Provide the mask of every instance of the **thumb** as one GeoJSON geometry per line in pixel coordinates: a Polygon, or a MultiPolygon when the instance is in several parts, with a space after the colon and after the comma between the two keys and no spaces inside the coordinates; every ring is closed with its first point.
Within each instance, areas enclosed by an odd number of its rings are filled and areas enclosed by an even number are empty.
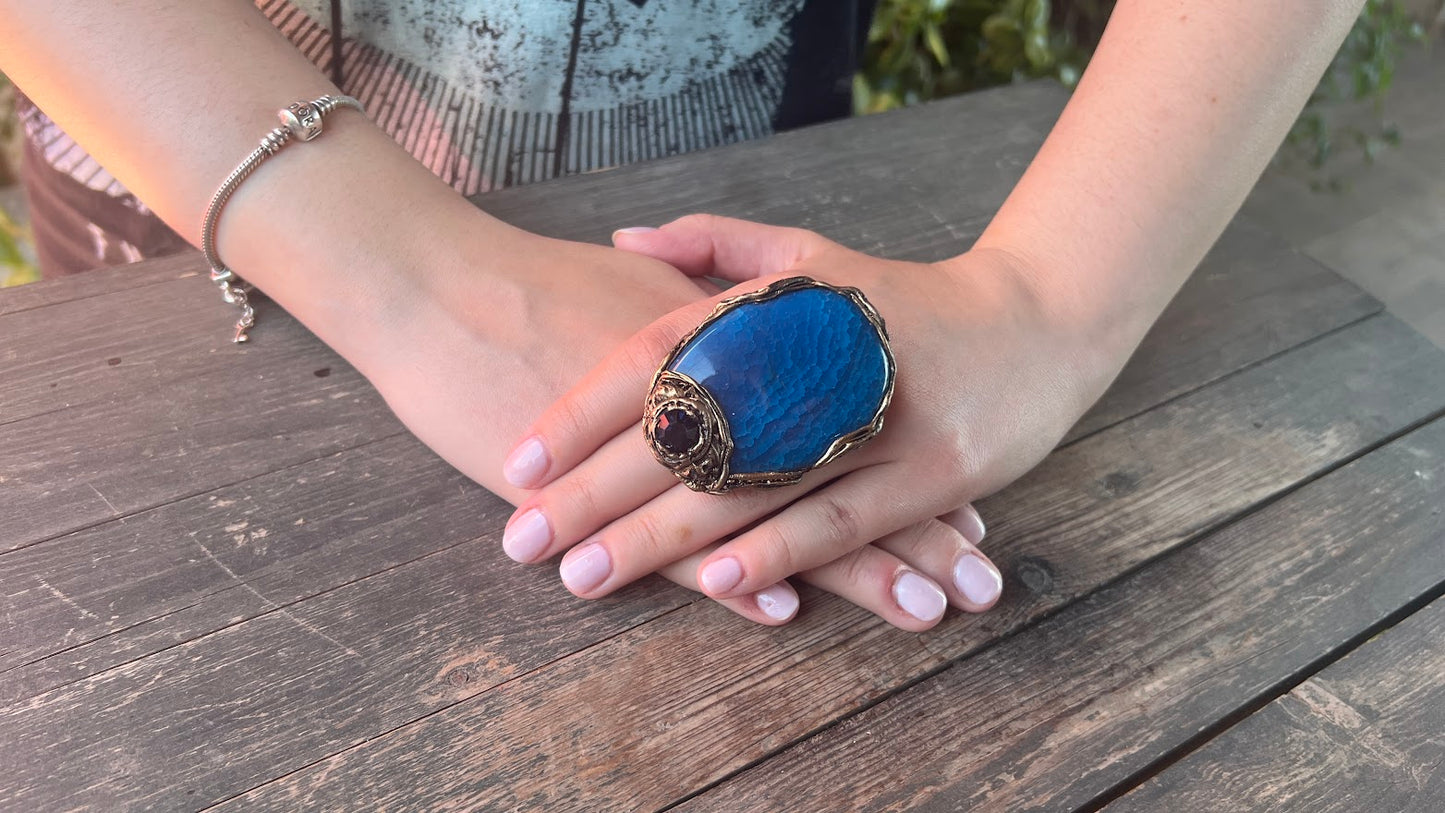
{"type": "Polygon", "coordinates": [[[637,228],[617,230],[612,236],[614,246],[619,249],[645,255],[670,264],[690,276],[710,276],[734,282],[741,282],[767,275],[786,271],[830,243],[825,238],[808,230],[766,225],[738,219],[706,214],[696,214],[683,217],[657,229],[637,228]]]}

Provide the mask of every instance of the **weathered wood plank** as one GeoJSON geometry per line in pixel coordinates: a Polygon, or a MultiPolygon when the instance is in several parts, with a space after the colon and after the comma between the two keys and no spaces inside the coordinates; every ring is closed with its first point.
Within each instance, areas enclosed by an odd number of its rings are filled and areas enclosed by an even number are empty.
{"type": "MultiPolygon", "coordinates": [[[[935,676],[729,780],[679,808],[688,811],[776,808],[782,800],[819,810],[1078,810],[1185,743],[1199,731],[1252,704],[1389,614],[1445,585],[1445,518],[1437,507],[1445,498],[1445,420],[1438,420],[1100,591],[1036,626],[935,676]]],[[[1244,792],[1229,795],[1160,793],[1146,798],[1139,810],[1201,810],[1282,809],[1244,792]]],[[[1400,810],[1389,804],[1351,810],[1400,810]]]]}
{"type": "Polygon", "coordinates": [[[312,802],[335,790],[353,804],[369,798],[462,799],[480,805],[516,798],[563,806],[624,807],[664,804],[756,759],[959,654],[1020,627],[1206,528],[1429,414],[1445,382],[1445,358],[1388,317],[1376,317],[1057,452],[1022,491],[1003,491],[990,506],[1012,531],[996,531],[990,550],[1012,575],[1008,600],[984,619],[956,618],[928,642],[885,628],[837,601],[820,600],[803,619],[781,632],[743,629],[706,603],[690,605],[491,692],[483,678],[442,693],[429,688],[461,658],[485,664],[499,640],[534,622],[530,614],[476,588],[477,570],[501,559],[472,542],[336,590],[218,632],[0,710],[0,728],[12,731],[18,770],[0,773],[5,792],[35,806],[112,802],[165,806],[205,804],[338,753],[237,803],[294,806],[293,792],[312,802]],[[60,767],[46,758],[56,731],[66,732],[67,782],[43,780],[60,767]],[[215,760],[219,746],[196,745],[196,730],[211,732],[207,742],[245,742],[246,749],[215,760]],[[1137,467],[1132,491],[1110,478],[1124,458],[1137,467]],[[506,632],[478,621],[491,612],[508,612],[506,632]],[[97,707],[109,708],[124,730],[93,719],[97,707]],[[406,778],[422,770],[419,758],[434,772],[423,787],[406,778]],[[646,775],[626,775],[625,764],[648,765],[646,775]],[[116,755],[124,755],[129,775],[114,774],[116,755]],[[327,637],[299,633],[296,618],[327,637]],[[1047,569],[1053,580],[1043,585],[1032,574],[1047,569]],[[604,790],[593,785],[603,776],[616,781],[604,790]],[[485,742],[485,760],[467,756],[485,742]]]}
{"type": "Polygon", "coordinates": [[[861,250],[907,259],[932,260],[967,249],[1011,190],[1066,103],[1069,94],[1055,83],[1042,81],[959,96],[893,112],[826,123],[731,146],[477,196],[471,199],[489,212],[523,228],[561,238],[606,242],[614,229],[636,225],[655,225],[685,214],[703,211],[810,228],[861,250]]]}
{"type": "Polygon", "coordinates": [[[1080,420],[1063,439],[1065,444],[1263,359],[1380,310],[1380,303],[1351,284],[1344,286],[1328,278],[1336,273],[1287,247],[1276,238],[1243,222],[1233,224],[1163,313],[1107,393],[1080,420]]]}
{"type": "MultiPolygon", "coordinates": [[[[80,274],[7,288],[0,288],[0,316],[89,297],[94,297],[185,277],[206,276],[207,268],[199,252],[183,252],[177,255],[118,267],[104,271],[80,274]]],[[[1,336],[5,329],[0,327],[1,336]]]]}
{"type": "MultiPolygon", "coordinates": [[[[1445,599],[1439,599],[1295,688],[1105,809],[1111,813],[1158,810],[1166,805],[1181,810],[1219,810],[1230,809],[1334,811],[1445,811],[1445,620],[1445,599]]],[[[1423,469],[1419,460],[1401,460],[1400,474],[1433,475],[1437,491],[1419,504],[1417,513],[1434,512],[1433,567],[1437,578],[1445,575],[1445,528],[1439,520],[1445,471],[1436,466],[1423,469]]],[[[1370,590],[1368,605],[1378,604],[1378,592],[1370,590]]]]}
{"type": "Polygon", "coordinates": [[[558,587],[553,568],[518,568],[501,554],[497,531],[506,506],[406,438],[397,438],[112,523],[108,538],[97,529],[2,557],[8,645],[27,651],[81,635],[90,642],[0,675],[5,707],[0,710],[0,783],[6,804],[39,809],[20,800],[72,792],[96,807],[114,807],[156,778],[176,772],[167,807],[194,807],[207,800],[188,784],[220,767],[217,785],[243,790],[291,751],[305,755],[318,738],[334,748],[361,741],[695,600],[694,594],[652,579],[607,602],[580,602],[558,587]],[[50,684],[88,712],[92,722],[47,732],[29,725],[49,702],[32,691],[50,684]],[[128,717],[116,707],[163,697],[174,719],[128,717]],[[88,787],[75,772],[74,747],[94,749],[99,780],[88,787]],[[126,676],[164,664],[142,687],[126,676]],[[255,744],[218,732],[248,726],[255,744]],[[305,504],[287,498],[293,491],[310,492],[305,504]],[[95,678],[78,682],[76,673],[99,671],[95,678]],[[45,547],[49,558],[29,562],[45,547]],[[123,530],[127,546],[114,545],[123,530]],[[261,759],[247,756],[260,745],[261,759]]]}
{"type": "Polygon", "coordinates": [[[266,370],[240,372],[225,363],[189,379],[167,381],[144,390],[6,424],[0,434],[0,553],[72,531],[405,431],[365,380],[324,345],[308,337],[298,323],[288,320],[272,329],[292,332],[292,353],[276,348],[277,359],[263,365],[266,370]]]}
{"type": "MultiPolygon", "coordinates": [[[[86,297],[0,317],[6,362],[0,369],[0,426],[31,417],[103,402],[128,401],[168,384],[226,370],[237,383],[277,367],[318,357],[317,340],[272,304],[261,302],[261,316],[269,327],[266,345],[231,343],[232,307],[224,304],[207,277],[195,275],[163,283],[122,288],[102,296],[86,297]]],[[[124,269],[94,272],[94,276],[122,277],[130,272],[124,269]]],[[[332,353],[324,363],[331,364],[337,357],[332,353]]]]}
{"type": "Polygon", "coordinates": [[[8,630],[0,654],[0,704],[10,703],[295,602],[481,537],[483,550],[493,550],[509,507],[403,434],[0,556],[0,601],[4,602],[8,630]]]}

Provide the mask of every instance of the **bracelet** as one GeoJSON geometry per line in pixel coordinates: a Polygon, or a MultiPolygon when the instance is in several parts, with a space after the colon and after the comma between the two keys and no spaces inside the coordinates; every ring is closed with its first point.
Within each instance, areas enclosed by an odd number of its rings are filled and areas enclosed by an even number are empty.
{"type": "Polygon", "coordinates": [[[212,198],[205,213],[202,231],[202,250],[211,268],[210,279],[219,285],[225,302],[239,306],[241,315],[236,324],[233,343],[247,342],[247,331],[255,324],[255,313],[248,297],[254,287],[245,282],[221,262],[215,246],[216,228],[221,211],[238,187],[266,159],[277,153],[295,137],[308,142],[321,134],[323,117],[339,107],[350,107],[364,114],[364,108],[356,98],[342,95],[324,95],[311,102],[297,102],[277,112],[282,124],[269,132],[258,145],[222,183],[212,198]]]}

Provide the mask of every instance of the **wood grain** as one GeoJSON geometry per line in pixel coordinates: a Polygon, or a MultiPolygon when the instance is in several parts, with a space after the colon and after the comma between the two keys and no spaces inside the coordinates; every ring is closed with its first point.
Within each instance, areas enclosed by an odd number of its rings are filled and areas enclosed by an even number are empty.
{"type": "MultiPolygon", "coordinates": [[[[1422,338],[1387,317],[1377,317],[1088,438],[1053,455],[1022,490],[1007,489],[991,502],[991,515],[1007,518],[988,548],[1010,574],[1007,599],[987,616],[949,619],[935,636],[902,634],[837,601],[817,598],[799,621],[778,632],[741,629],[708,603],[694,604],[272,782],[233,801],[241,809],[318,805],[519,807],[554,809],[646,809],[668,804],[986,644],[996,641],[1204,531],[1438,410],[1445,359],[1422,338]],[[1120,464],[1132,466],[1135,488],[1117,488],[1120,464]]],[[[31,719],[61,727],[80,710],[67,691],[46,698],[31,719]]],[[[297,732],[269,758],[287,770],[311,754],[316,735],[297,732]]],[[[169,660],[165,652],[119,677],[126,686],[142,683],[169,660]]],[[[164,787],[140,798],[164,806],[175,789],[164,787]]],[[[286,700],[249,700],[280,715],[286,700]]],[[[161,698],[142,701],[143,714],[162,714],[161,698]]],[[[445,624],[451,613],[437,610],[424,623],[445,624]]],[[[256,647],[248,643],[230,656],[244,657],[256,647]]],[[[238,731],[248,743],[261,738],[238,731]]]]}
{"type": "MultiPolygon", "coordinates": [[[[1445,810],[1445,606],[1445,599],[1439,599],[1306,681],[1105,809],[1112,813],[1157,810],[1166,804],[1184,810],[1232,809],[1305,810],[1322,813],[1370,810],[1423,812],[1445,810]]],[[[1445,575],[1445,529],[1439,519],[1445,495],[1431,495],[1435,523],[1433,538],[1425,541],[1435,552],[1434,573],[1445,575]]],[[[1432,475],[1437,491],[1445,476],[1438,466],[1419,467],[1419,461],[1401,460],[1400,474],[1432,475]]],[[[1372,594],[1366,605],[1379,602],[1372,594]]]]}
{"type": "MultiPolygon", "coordinates": [[[[1438,507],[1445,499],[1445,420],[1438,420],[1069,607],[1054,617],[871,708],[681,806],[684,811],[774,809],[783,803],[818,810],[1078,810],[1181,745],[1201,730],[1258,700],[1398,609],[1445,586],[1445,517],[1438,507]]],[[[1196,778],[1192,796],[1165,781],[1127,810],[1322,810],[1314,804],[1289,806],[1250,792],[1254,777],[1244,757],[1232,785],[1216,787],[1210,771],[1196,778]]],[[[1431,678],[1421,670],[1445,657],[1438,644],[1431,655],[1410,660],[1409,672],[1380,688],[1418,701],[1442,691],[1439,665],[1431,678]]],[[[1275,771],[1260,776],[1260,787],[1294,772],[1306,777],[1312,770],[1299,753],[1272,752],[1275,771]]],[[[1423,719],[1414,741],[1436,736],[1415,757],[1440,761],[1439,726],[1426,730],[1423,719]]],[[[1366,804],[1340,810],[1402,810],[1397,804],[1366,804]]]]}
{"type": "Polygon", "coordinates": [[[1065,444],[1228,374],[1378,311],[1381,305],[1352,285],[1340,285],[1334,272],[1287,247],[1276,238],[1243,222],[1233,223],[1163,313],[1107,393],[1096,403],[1064,437],[1065,444]]]}
{"type": "Polygon", "coordinates": [[[101,272],[90,272],[0,289],[0,316],[85,298],[100,296],[182,278],[206,275],[208,269],[199,252],[183,252],[177,255],[117,267],[101,272]]]}
{"type": "MultiPolygon", "coordinates": [[[[327,348],[304,334],[294,321],[272,329],[292,332],[291,351],[278,347],[263,351],[273,357],[255,370],[237,370],[238,365],[215,365],[207,372],[179,380],[156,372],[157,381],[94,401],[6,424],[0,434],[0,480],[6,496],[0,503],[0,553],[306,461],[406,431],[364,379],[327,348]]],[[[203,355],[205,338],[173,351],[203,355]]],[[[97,376],[115,368],[98,365],[97,376]]]]}

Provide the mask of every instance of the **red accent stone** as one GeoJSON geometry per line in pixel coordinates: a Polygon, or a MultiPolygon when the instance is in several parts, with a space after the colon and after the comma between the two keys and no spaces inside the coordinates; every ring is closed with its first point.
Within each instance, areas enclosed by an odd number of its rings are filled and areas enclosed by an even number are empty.
{"type": "Polygon", "coordinates": [[[690,451],[697,445],[701,435],[701,427],[695,416],[682,409],[674,408],[663,411],[657,419],[655,435],[658,442],[664,449],[673,454],[680,454],[690,451]]]}

